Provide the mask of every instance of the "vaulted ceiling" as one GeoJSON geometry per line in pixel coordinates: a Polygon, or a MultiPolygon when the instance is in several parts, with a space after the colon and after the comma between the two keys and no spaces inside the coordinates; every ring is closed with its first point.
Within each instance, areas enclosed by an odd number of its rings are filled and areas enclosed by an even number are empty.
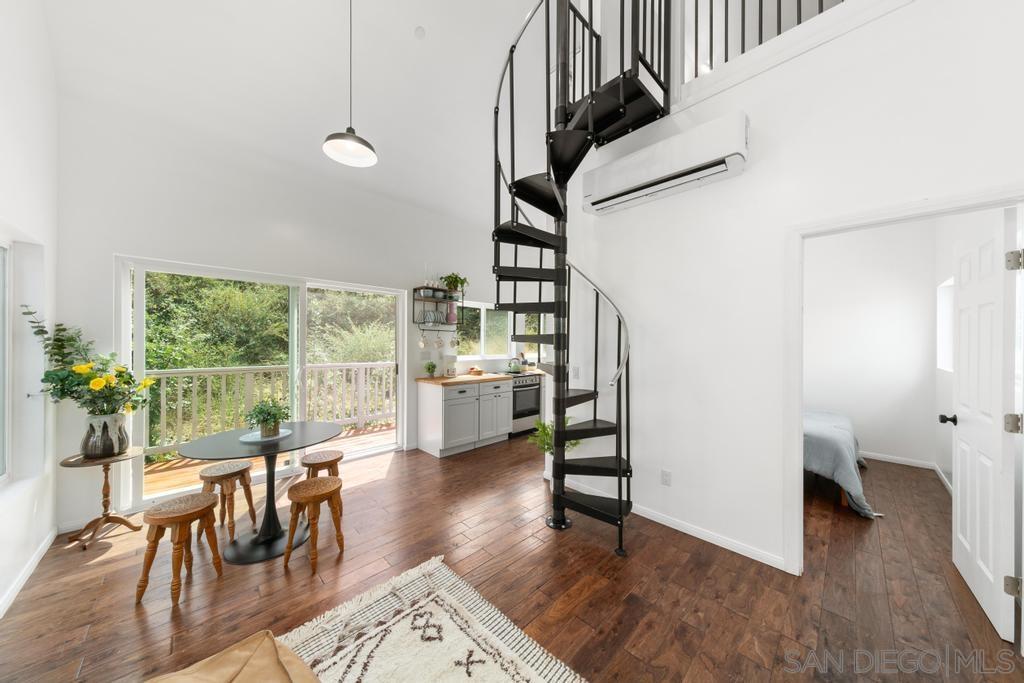
{"type": "Polygon", "coordinates": [[[330,177],[477,220],[488,217],[492,161],[492,111],[497,78],[510,41],[535,0],[354,0],[355,129],[376,146],[381,162],[371,169],[351,169],[332,162],[320,151],[323,137],[348,126],[348,3],[341,0],[180,0],[46,0],[61,94],[96,99],[120,110],[147,113],[289,163],[298,164],[330,177]]]}

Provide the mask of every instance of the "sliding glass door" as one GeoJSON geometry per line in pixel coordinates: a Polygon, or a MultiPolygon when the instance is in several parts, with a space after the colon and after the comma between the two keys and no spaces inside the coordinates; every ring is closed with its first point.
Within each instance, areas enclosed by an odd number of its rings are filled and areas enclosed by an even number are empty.
{"type": "MultiPolygon", "coordinates": [[[[132,418],[132,443],[143,446],[146,454],[123,483],[132,492],[121,501],[137,510],[149,501],[199,487],[198,471],[207,464],[179,457],[179,445],[215,433],[243,427],[245,413],[260,399],[275,398],[289,403],[293,418],[336,422],[344,428],[339,438],[311,449],[338,448],[350,455],[395,449],[399,443],[401,381],[399,376],[404,292],[308,282],[300,279],[127,259],[121,263],[120,310],[121,357],[131,357],[134,372],[153,379],[147,408],[132,418]]],[[[298,452],[278,458],[279,476],[297,473],[298,452]]],[[[253,458],[253,475],[259,480],[264,472],[263,458],[253,458]]]]}
{"type": "Polygon", "coordinates": [[[310,286],[307,290],[306,319],[306,372],[304,376],[307,420],[336,421],[346,427],[336,445],[348,454],[393,449],[397,445],[398,392],[398,297],[392,294],[310,286]]]}

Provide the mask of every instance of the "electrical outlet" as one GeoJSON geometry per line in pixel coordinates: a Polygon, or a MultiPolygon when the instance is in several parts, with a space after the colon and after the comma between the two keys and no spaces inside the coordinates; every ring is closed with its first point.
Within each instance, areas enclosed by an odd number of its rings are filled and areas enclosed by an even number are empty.
{"type": "Polygon", "coordinates": [[[572,366],[572,377],[575,381],[580,379],[580,367],[578,366],[572,366]]]}
{"type": "Polygon", "coordinates": [[[670,487],[671,485],[672,472],[665,470],[661,470],[660,476],[661,480],[661,485],[670,487]]]}

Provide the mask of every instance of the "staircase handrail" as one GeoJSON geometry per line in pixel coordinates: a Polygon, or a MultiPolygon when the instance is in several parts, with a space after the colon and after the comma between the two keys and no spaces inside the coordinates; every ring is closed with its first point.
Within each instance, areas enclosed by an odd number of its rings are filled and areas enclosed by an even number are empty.
{"type": "Polygon", "coordinates": [[[574,271],[590,286],[594,289],[603,300],[613,309],[622,325],[623,339],[623,351],[621,360],[614,374],[609,382],[609,386],[615,386],[625,370],[629,358],[630,350],[630,338],[628,324],[622,312],[608,294],[577,266],[567,259],[566,263],[569,268],[574,271]]]}

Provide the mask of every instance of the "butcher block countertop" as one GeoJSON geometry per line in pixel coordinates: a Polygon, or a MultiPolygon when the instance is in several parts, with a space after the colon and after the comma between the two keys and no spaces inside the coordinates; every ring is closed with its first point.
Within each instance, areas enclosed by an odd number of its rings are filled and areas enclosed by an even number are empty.
{"type": "MultiPolygon", "coordinates": [[[[481,375],[461,375],[454,377],[422,377],[416,378],[416,382],[431,384],[441,386],[450,386],[511,380],[517,375],[498,373],[485,373],[481,375]]],[[[529,371],[521,374],[544,374],[539,371],[529,371]]]]}

